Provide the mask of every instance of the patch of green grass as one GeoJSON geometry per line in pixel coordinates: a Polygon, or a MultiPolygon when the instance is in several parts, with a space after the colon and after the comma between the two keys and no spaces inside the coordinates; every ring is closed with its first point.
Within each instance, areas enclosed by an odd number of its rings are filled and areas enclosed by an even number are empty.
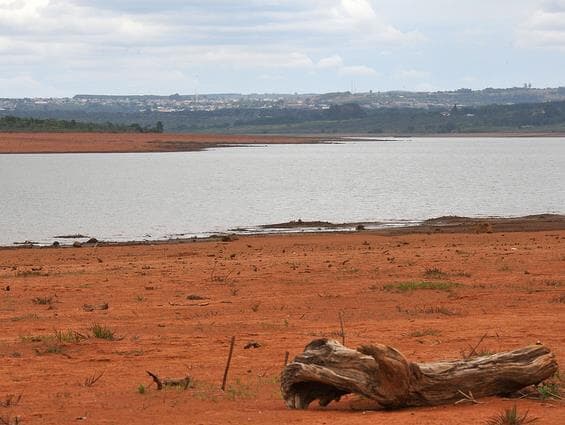
{"type": "Polygon", "coordinates": [[[140,394],[145,394],[146,390],[146,388],[143,384],[139,384],[139,386],[137,388],[137,392],[140,394]]]}
{"type": "Polygon", "coordinates": [[[116,340],[116,336],[114,331],[108,327],[103,325],[98,324],[94,324],[90,329],[94,337],[96,338],[108,340],[116,340]]]}
{"type": "Polygon", "coordinates": [[[551,399],[561,399],[560,392],[560,385],[556,382],[546,382],[541,384],[536,387],[540,397],[542,400],[551,399]]]}
{"type": "Polygon", "coordinates": [[[390,292],[399,292],[404,293],[413,291],[418,290],[427,290],[450,291],[460,285],[458,283],[448,282],[435,282],[423,281],[417,282],[405,282],[393,284],[388,284],[383,286],[383,290],[390,292]]]}
{"type": "Polygon", "coordinates": [[[249,399],[255,397],[256,393],[249,387],[251,386],[242,383],[238,378],[235,383],[228,386],[225,392],[228,399],[230,400],[245,399],[249,399]]]}
{"type": "Polygon", "coordinates": [[[199,400],[217,402],[220,391],[217,386],[207,382],[195,380],[192,384],[192,390],[191,392],[194,397],[199,400]]]}
{"type": "Polygon", "coordinates": [[[531,424],[537,422],[539,418],[528,417],[528,411],[522,415],[518,413],[516,405],[513,406],[513,407],[495,415],[487,420],[486,425],[522,425],[531,424]]]}

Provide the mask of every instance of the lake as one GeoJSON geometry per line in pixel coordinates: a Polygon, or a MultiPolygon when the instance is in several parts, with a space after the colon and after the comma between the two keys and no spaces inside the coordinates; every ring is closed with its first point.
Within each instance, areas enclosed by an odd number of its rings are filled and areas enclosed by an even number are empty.
{"type": "Polygon", "coordinates": [[[386,140],[360,140],[337,144],[245,146],[214,149],[198,152],[110,154],[54,154],[0,155],[0,245],[10,245],[16,242],[31,241],[47,244],[60,235],[81,234],[112,241],[165,239],[179,237],[204,236],[237,228],[257,231],[258,225],[298,220],[321,220],[333,222],[377,222],[381,225],[401,225],[443,215],[482,216],[519,216],[542,213],[565,213],[565,138],[411,138],[386,140]]]}

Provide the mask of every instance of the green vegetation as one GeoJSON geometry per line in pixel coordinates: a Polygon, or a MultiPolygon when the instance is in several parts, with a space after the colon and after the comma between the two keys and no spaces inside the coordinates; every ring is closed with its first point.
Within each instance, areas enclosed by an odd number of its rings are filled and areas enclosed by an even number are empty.
{"type": "Polygon", "coordinates": [[[490,418],[486,423],[486,425],[524,425],[534,423],[539,419],[528,417],[528,411],[521,416],[518,412],[515,404],[513,407],[502,412],[490,418]]]}
{"type": "Polygon", "coordinates": [[[115,332],[109,328],[105,326],[98,324],[94,324],[91,328],[92,333],[95,338],[110,340],[115,340],[116,338],[115,332]]]}
{"type": "Polygon", "coordinates": [[[137,392],[140,394],[145,394],[146,390],[146,387],[142,384],[140,384],[137,389],[137,392]]]}
{"type": "Polygon", "coordinates": [[[26,118],[11,116],[0,117],[0,131],[63,131],[110,132],[155,132],[198,133],[214,132],[218,133],[293,134],[319,134],[368,133],[377,135],[436,134],[457,134],[491,132],[540,132],[565,131],[565,100],[535,103],[497,104],[477,106],[431,106],[427,108],[405,107],[383,107],[373,108],[368,104],[357,102],[330,104],[327,109],[313,108],[291,108],[283,107],[263,108],[252,105],[212,110],[187,110],[164,113],[150,110],[142,111],[121,108],[93,109],[52,109],[43,111],[34,109],[18,110],[18,114],[25,114],[26,118]],[[29,116],[40,117],[44,119],[29,118],[29,116]]]}
{"type": "Polygon", "coordinates": [[[69,329],[68,331],[56,330],[54,331],[55,335],[55,339],[60,343],[78,343],[88,338],[84,335],[83,335],[78,332],[69,329]]]}
{"type": "Polygon", "coordinates": [[[388,284],[383,286],[383,290],[391,292],[399,292],[403,293],[418,290],[428,290],[449,291],[459,286],[459,283],[445,282],[434,282],[423,281],[419,282],[405,282],[393,284],[388,284]]]}
{"type": "Polygon", "coordinates": [[[116,124],[111,122],[99,123],[74,121],[76,120],[42,119],[9,116],[0,117],[0,131],[19,132],[25,131],[34,132],[101,132],[124,133],[162,133],[164,129],[163,123],[159,120],[154,127],[147,126],[143,127],[137,123],[131,124],[116,124]]]}
{"type": "Polygon", "coordinates": [[[256,397],[256,392],[251,389],[249,385],[243,383],[237,378],[235,384],[229,385],[225,392],[226,396],[229,400],[248,399],[256,397]]]}
{"type": "Polygon", "coordinates": [[[543,400],[550,399],[561,399],[560,390],[560,384],[557,382],[546,382],[537,386],[537,390],[541,399],[543,400]]]}

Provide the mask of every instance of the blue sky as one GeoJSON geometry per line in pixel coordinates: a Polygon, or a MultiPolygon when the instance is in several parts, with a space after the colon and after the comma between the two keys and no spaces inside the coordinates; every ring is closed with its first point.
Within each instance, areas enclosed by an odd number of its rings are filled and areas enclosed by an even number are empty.
{"type": "Polygon", "coordinates": [[[150,94],[240,92],[324,92],[349,90],[353,87],[357,91],[413,90],[430,91],[462,88],[509,87],[529,82],[536,87],[565,86],[565,0],[202,0],[0,0],[0,97],[69,96],[79,93],[110,94],[150,94]]]}

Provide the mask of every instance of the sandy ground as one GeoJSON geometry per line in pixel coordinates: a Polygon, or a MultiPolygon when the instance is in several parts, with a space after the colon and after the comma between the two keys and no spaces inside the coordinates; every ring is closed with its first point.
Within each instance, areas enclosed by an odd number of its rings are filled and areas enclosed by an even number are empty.
{"type": "Polygon", "coordinates": [[[343,234],[285,235],[245,237],[229,242],[218,241],[69,248],[0,249],[0,402],[0,419],[20,417],[22,424],[119,423],[154,424],[409,424],[484,424],[489,417],[517,404],[519,410],[539,419],[539,424],[565,424],[565,407],[562,401],[483,399],[481,404],[412,409],[388,412],[366,410],[368,404],[353,395],[325,409],[313,405],[308,411],[289,411],[281,400],[278,381],[287,349],[294,356],[314,337],[339,337],[339,312],[343,312],[348,347],[376,341],[396,347],[413,361],[456,359],[487,334],[478,351],[486,353],[513,349],[540,341],[552,349],[561,365],[565,360],[565,229],[557,228],[534,231],[444,231],[390,235],[367,232],[343,234]],[[145,370],[169,377],[192,376],[195,385],[187,390],[157,390],[145,370]],[[395,283],[425,281],[458,283],[447,290],[394,291],[395,283]],[[219,391],[231,336],[236,336],[236,345],[226,393],[219,391]],[[96,339],[91,328],[95,323],[115,331],[115,340],[96,339]],[[262,344],[259,348],[243,349],[251,340],[262,344]],[[101,372],[103,376],[91,386],[87,380],[101,372]],[[9,395],[21,395],[21,400],[9,402],[9,395]]]}
{"type": "Polygon", "coordinates": [[[263,144],[314,143],[320,140],[320,137],[280,136],[261,136],[197,134],[117,133],[0,133],[0,154],[5,153],[96,153],[190,151],[200,150],[206,148],[234,144],[263,144]]]}

